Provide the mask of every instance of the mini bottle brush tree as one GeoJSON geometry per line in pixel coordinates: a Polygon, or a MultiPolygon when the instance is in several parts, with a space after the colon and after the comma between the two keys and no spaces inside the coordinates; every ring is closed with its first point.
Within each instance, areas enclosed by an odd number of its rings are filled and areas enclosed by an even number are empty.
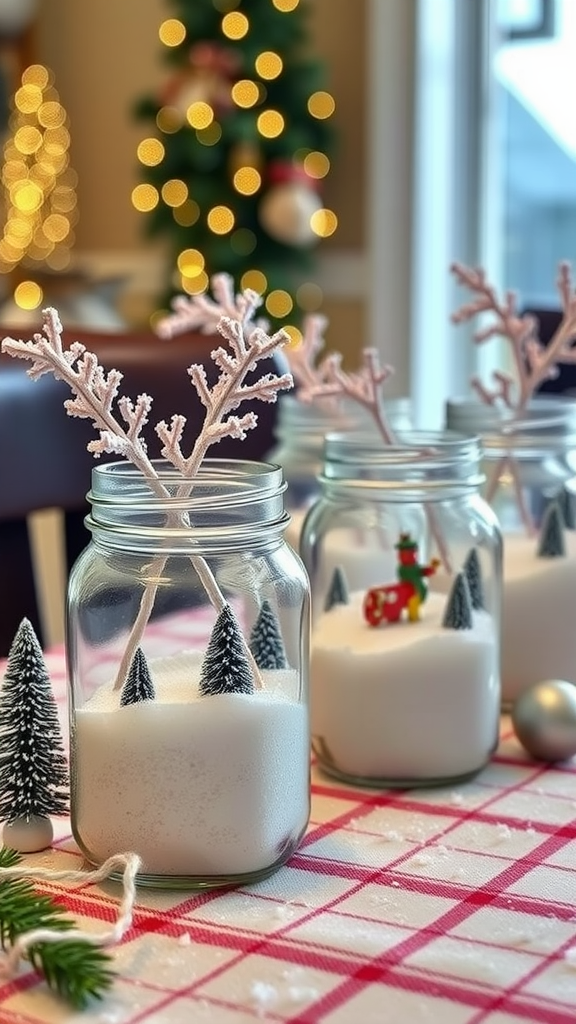
{"type": "Polygon", "coordinates": [[[160,25],[161,56],[169,74],[158,92],[142,96],[135,105],[135,117],[154,126],[154,136],[142,139],[137,149],[140,183],[133,190],[133,205],[145,216],[147,234],[168,240],[168,268],[162,306],[179,290],[195,295],[204,289],[215,270],[229,271],[241,284],[267,293],[267,311],[275,323],[292,312],[297,287],[307,280],[314,268],[313,245],[334,232],[338,220],[321,199],[321,183],[329,171],[334,132],[330,121],[336,104],[325,86],[326,68],[311,52],[307,20],[312,5],[304,0],[168,0],[172,15],[160,25]]]}
{"type": "Polygon", "coordinates": [[[56,705],[40,644],[29,619],[23,619],[11,645],[6,669],[0,691],[0,820],[4,821],[3,838],[7,846],[24,853],[43,849],[50,845],[54,833],[49,816],[67,814],[69,789],[68,770],[56,705]]]}
{"type": "MultiPolygon", "coordinates": [[[[475,377],[470,384],[484,404],[501,408],[508,413],[504,428],[513,437],[536,390],[542,382],[556,376],[558,363],[576,363],[576,293],[574,289],[570,264],[563,261],[559,264],[557,284],[562,310],[561,321],[549,343],[545,345],[540,341],[537,320],[529,314],[519,315],[515,293],[509,291],[501,299],[483,269],[470,268],[458,262],[453,263],[450,269],[458,283],[468,289],[474,297],[470,302],[459,307],[451,316],[454,325],[470,321],[486,313],[491,317],[489,322],[474,333],[474,341],[480,344],[498,336],[509,342],[515,375],[499,370],[493,371],[493,388],[488,387],[475,377]]],[[[488,481],[486,497],[489,502],[494,498],[504,471],[508,470],[513,481],[519,512],[527,532],[533,533],[534,525],[525,501],[516,460],[511,455],[505,455],[497,462],[488,481]]]]}
{"type": "MultiPolygon", "coordinates": [[[[192,493],[195,477],[210,446],[226,436],[242,439],[258,422],[253,410],[238,416],[232,412],[247,399],[276,402],[278,390],[293,387],[291,374],[266,374],[252,382],[245,380],[258,361],[269,356],[290,339],[282,329],[270,336],[252,322],[261,299],[254,291],[247,289],[234,298],[233,316],[220,316],[217,329],[230,347],[217,347],[210,355],[220,372],[214,387],[209,387],[205,370],[201,364],[192,364],[187,371],[205,409],[204,421],[189,454],[182,452],[181,441],[187,418],[181,414],[173,414],[170,424],[160,420],[154,427],[162,443],[161,455],[182,477],[179,497],[192,493]]],[[[98,458],[103,452],[119,455],[139,469],[153,492],[163,498],[170,496],[148,456],[140,433],[151,412],[153,398],[143,393],[133,401],[125,395],[117,398],[123,374],[113,368],[107,372],[99,365],[97,357],[76,341],[66,351],[62,344],[62,326],[56,309],[48,308],[43,313],[43,330],[27,342],[5,337],[1,349],[11,356],[31,361],[29,376],[34,380],[48,372],[68,384],[74,396],[64,403],[69,416],[91,419],[99,434],[99,439],[89,442],[88,449],[98,458]]],[[[120,663],[114,685],[115,690],[121,689],[126,681],[154,604],[158,584],[148,583],[144,589],[139,610],[120,663]]],[[[190,559],[218,615],[233,616],[205,559],[198,555],[190,555],[190,559]]],[[[261,687],[260,671],[239,626],[234,624],[255,686],[261,687]]],[[[159,580],[165,560],[162,556],[150,567],[150,577],[159,580]]],[[[223,620],[217,622],[220,633],[223,620]]]]}

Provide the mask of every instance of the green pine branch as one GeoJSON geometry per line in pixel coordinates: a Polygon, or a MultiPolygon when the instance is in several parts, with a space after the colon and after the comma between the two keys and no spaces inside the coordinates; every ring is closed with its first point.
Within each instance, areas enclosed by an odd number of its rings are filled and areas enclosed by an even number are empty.
{"type": "MultiPolygon", "coordinates": [[[[113,982],[113,973],[110,968],[111,959],[108,954],[88,941],[75,938],[51,943],[39,943],[28,950],[27,955],[32,965],[44,978],[50,988],[77,1009],[84,1009],[91,998],[101,999],[113,982]]],[[[45,928],[63,932],[76,928],[74,922],[66,916],[66,911],[49,897],[36,893],[31,882],[25,878],[2,878],[0,872],[0,944],[3,949],[12,944],[21,935],[37,928],[45,928]]],[[[17,865],[22,859],[16,851],[3,847],[0,850],[0,869],[17,865]]]]}

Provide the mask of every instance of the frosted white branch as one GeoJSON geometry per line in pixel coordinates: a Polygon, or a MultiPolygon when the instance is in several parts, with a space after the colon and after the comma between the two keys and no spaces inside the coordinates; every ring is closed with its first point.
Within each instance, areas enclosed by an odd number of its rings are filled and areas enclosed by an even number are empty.
{"type": "Polygon", "coordinates": [[[212,275],[210,283],[214,298],[210,297],[207,292],[194,296],[178,295],[171,302],[173,312],[157,322],[155,330],[159,337],[166,339],[194,330],[206,335],[214,334],[218,331],[221,318],[225,316],[240,322],[247,337],[256,326],[268,328],[268,322],[264,320],[255,321],[254,316],[262,301],[261,295],[250,289],[235,295],[232,276],[224,273],[212,275]]]}
{"type": "Polygon", "coordinates": [[[471,320],[484,311],[492,315],[492,321],[474,333],[474,340],[482,342],[499,335],[510,343],[516,374],[516,382],[513,399],[511,387],[495,396],[493,391],[478,387],[477,381],[472,384],[482,399],[486,401],[501,397],[507,406],[520,415],[541,382],[556,375],[558,363],[576,362],[576,292],[574,291],[570,266],[567,262],[561,262],[558,269],[557,286],[562,306],[562,320],[548,345],[542,345],[538,335],[538,326],[535,318],[527,314],[520,316],[517,311],[517,301],[513,292],[507,292],[502,299],[498,298],[495,288],[488,282],[484,270],[471,268],[456,262],[450,268],[458,283],[469,289],[475,297],[472,301],[459,307],[452,315],[451,319],[456,325],[471,320]]]}

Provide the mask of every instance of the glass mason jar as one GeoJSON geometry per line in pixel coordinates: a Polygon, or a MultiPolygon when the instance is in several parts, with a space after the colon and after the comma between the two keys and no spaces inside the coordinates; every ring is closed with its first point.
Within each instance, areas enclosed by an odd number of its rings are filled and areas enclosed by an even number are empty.
{"type": "Polygon", "coordinates": [[[67,651],[70,688],[72,827],[76,841],[89,861],[98,865],[114,852],[133,850],[142,858],[141,882],[152,885],[205,888],[252,882],[268,875],[286,861],[298,845],[309,818],[309,717],[308,712],[309,586],[304,567],[282,536],[289,518],[283,508],[282,470],[265,463],[206,459],[191,487],[167,463],[154,462],[158,476],[152,483],[123,461],[94,467],[87,524],[93,538],[71,571],[67,606],[67,651]]]}
{"type": "Polygon", "coordinates": [[[484,493],[500,521],[504,539],[501,667],[503,705],[507,707],[526,689],[537,682],[552,678],[576,682],[576,637],[572,611],[576,604],[576,538],[574,514],[573,479],[576,473],[576,400],[563,396],[536,396],[519,419],[515,419],[512,414],[471,399],[452,399],[446,405],[446,423],[452,429],[476,431],[481,437],[486,481],[484,493]],[[560,557],[539,556],[539,533],[544,511],[553,499],[559,499],[566,527],[564,554],[560,557]]]}
{"type": "MultiPolygon", "coordinates": [[[[324,440],[328,432],[356,430],[370,430],[373,421],[361,406],[344,398],[319,400],[309,403],[299,400],[294,394],[283,394],[278,399],[278,411],[274,431],[277,443],[266,456],[269,461],[282,467],[287,485],[285,504],[291,516],[291,522],[287,530],[287,540],[298,550],[302,523],[307,509],[320,494],[318,479],[322,466],[324,440]]],[[[411,402],[407,397],[386,400],[386,411],[392,429],[408,429],[411,425],[411,402]]]]}
{"type": "Polygon", "coordinates": [[[497,519],[481,496],[480,447],[478,439],[449,433],[408,432],[397,446],[385,446],[372,435],[328,435],[325,444],[321,496],[308,512],[303,526],[301,553],[311,579],[313,624],[311,647],[311,741],[320,766],[330,774],[354,783],[403,787],[447,783],[473,775],[489,761],[498,739],[500,692],[498,668],[502,542],[497,519]]]}

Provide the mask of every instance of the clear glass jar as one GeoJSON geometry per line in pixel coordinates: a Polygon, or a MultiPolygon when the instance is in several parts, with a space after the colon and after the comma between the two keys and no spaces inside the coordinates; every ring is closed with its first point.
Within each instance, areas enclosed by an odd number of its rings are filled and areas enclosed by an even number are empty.
{"type": "Polygon", "coordinates": [[[500,520],[504,539],[501,667],[503,705],[507,707],[525,690],[535,683],[552,678],[576,682],[576,634],[573,621],[573,609],[576,605],[576,533],[574,529],[574,503],[572,482],[576,472],[576,400],[562,396],[541,395],[534,398],[520,419],[515,419],[512,414],[470,399],[454,399],[447,403],[446,422],[452,429],[475,430],[480,434],[483,446],[483,463],[486,476],[485,495],[500,520]],[[564,556],[553,558],[538,556],[538,534],[544,510],[554,498],[561,498],[566,525],[564,556]]]}
{"type": "MultiPolygon", "coordinates": [[[[359,404],[343,398],[320,400],[309,403],[301,401],[294,394],[282,394],[278,400],[278,411],[274,431],[277,443],[267,455],[267,460],[282,467],[287,485],[285,504],[291,516],[291,522],[287,530],[287,540],[298,551],[302,523],[307,509],[320,494],[319,475],[322,469],[324,439],[329,432],[374,429],[372,418],[359,404]]],[[[406,430],[411,426],[411,404],[409,398],[402,397],[386,400],[386,411],[391,427],[395,430],[406,430]]]]}
{"type": "Polygon", "coordinates": [[[481,496],[480,445],[477,438],[465,438],[453,433],[404,433],[401,445],[385,447],[374,435],[329,435],[325,441],[321,496],[308,512],[303,526],[301,553],[311,579],[313,622],[311,649],[311,698],[312,744],[320,766],[328,773],[357,784],[407,786],[439,784],[471,776],[487,763],[496,745],[499,725],[500,690],[498,669],[502,542],[497,519],[481,496]],[[470,629],[449,628],[443,624],[455,580],[473,559],[477,565],[478,600],[470,617],[470,629]]]}
{"type": "Polygon", "coordinates": [[[152,484],[130,465],[120,462],[97,466],[93,471],[88,524],[93,539],[73,568],[69,583],[67,616],[73,836],[89,861],[98,864],[113,853],[133,849],[142,859],[141,882],[152,885],[205,888],[252,882],[268,875],[286,861],[298,845],[309,818],[309,718],[308,714],[309,586],[304,567],[282,536],[289,518],[283,508],[282,470],[265,463],[206,459],[191,487],[167,463],[154,463],[158,476],[152,484]]]}

